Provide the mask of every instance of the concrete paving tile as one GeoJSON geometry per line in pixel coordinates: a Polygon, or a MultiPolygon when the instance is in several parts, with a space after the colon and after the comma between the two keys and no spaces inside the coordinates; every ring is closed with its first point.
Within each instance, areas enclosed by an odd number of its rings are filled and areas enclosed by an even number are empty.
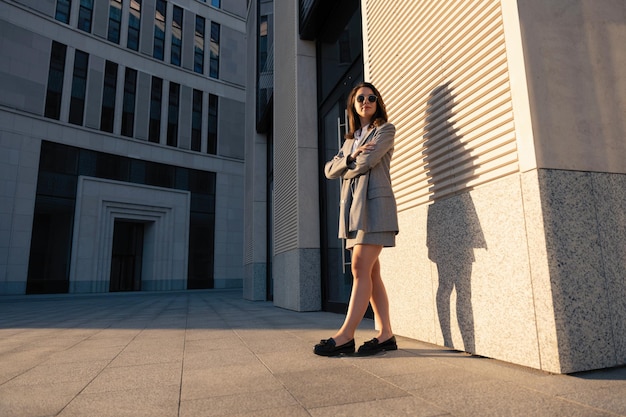
{"type": "Polygon", "coordinates": [[[434,388],[460,385],[469,381],[489,381],[490,378],[459,368],[441,364],[436,367],[430,367],[422,369],[413,369],[409,368],[406,373],[402,374],[385,377],[387,381],[405,390],[417,390],[423,388],[434,388]]]}
{"type": "Polygon", "coordinates": [[[255,331],[249,330],[238,330],[237,333],[248,348],[252,351],[256,353],[273,352],[279,349],[282,351],[294,350],[301,349],[304,344],[303,340],[286,331],[264,330],[255,331]]]}
{"type": "Polygon", "coordinates": [[[474,371],[478,373],[507,381],[513,382],[518,385],[547,394],[557,396],[564,396],[586,390],[595,390],[606,388],[624,389],[626,385],[626,368],[617,368],[610,370],[586,373],[578,375],[556,375],[532,369],[505,364],[490,359],[474,365],[474,371]]]}
{"type": "Polygon", "coordinates": [[[0,355],[10,352],[15,351],[15,350],[20,348],[23,344],[16,340],[12,340],[10,337],[12,336],[0,336],[0,355]]]}
{"type": "Polygon", "coordinates": [[[621,386],[609,386],[597,389],[592,389],[582,390],[562,396],[564,398],[574,402],[586,404],[592,407],[609,412],[615,413],[619,415],[626,416],[626,383],[621,386]]]}
{"type": "Polygon", "coordinates": [[[178,415],[179,401],[179,384],[164,386],[154,386],[147,389],[131,389],[90,394],[81,393],[65,407],[58,417],[82,417],[87,416],[110,417],[170,417],[178,415]]]}
{"type": "Polygon", "coordinates": [[[328,416],[343,417],[351,417],[355,416],[364,417],[399,416],[426,417],[436,417],[453,416],[437,406],[422,399],[411,396],[404,397],[371,401],[367,401],[355,403],[309,409],[308,412],[313,417],[324,417],[328,416]]]}
{"type": "Polygon", "coordinates": [[[207,370],[237,365],[244,365],[258,361],[257,357],[245,347],[240,345],[236,345],[229,349],[214,349],[203,351],[199,350],[185,351],[184,358],[184,369],[207,370]]]}
{"type": "Polygon", "coordinates": [[[118,355],[123,350],[124,346],[86,346],[81,343],[69,349],[53,353],[45,362],[46,365],[79,362],[90,362],[102,360],[110,361],[118,355]]]}
{"type": "MultiPolygon", "coordinates": [[[[343,322],[344,315],[320,312],[298,313],[273,307],[271,302],[250,302],[242,299],[239,291],[214,290],[172,293],[148,293],[78,296],[21,297],[9,307],[0,302],[0,416],[51,416],[61,411],[63,416],[177,415],[280,416],[362,415],[487,416],[587,416],[626,415],[626,368],[589,372],[573,375],[553,375],[397,336],[400,350],[365,358],[355,357],[326,358],[313,355],[313,344],[331,335],[343,322]]],[[[365,319],[356,333],[357,345],[374,336],[373,320],[365,319]]]]}
{"type": "Polygon", "coordinates": [[[275,416],[292,416],[292,414],[274,414],[276,411],[285,411],[290,408],[298,405],[294,398],[284,389],[270,390],[272,391],[265,390],[254,392],[230,395],[216,396],[209,398],[182,401],[180,407],[180,417],[203,417],[245,414],[250,413],[255,416],[262,415],[263,412],[270,412],[275,416]]]}
{"type": "Polygon", "coordinates": [[[52,364],[43,364],[36,366],[14,378],[2,386],[33,385],[37,385],[54,384],[70,382],[78,382],[86,385],[92,380],[106,367],[109,361],[99,361],[90,362],[79,362],[52,364]]]}
{"type": "Polygon", "coordinates": [[[0,416],[15,417],[29,417],[54,416],[64,408],[83,388],[85,384],[78,382],[71,382],[69,383],[62,383],[31,385],[15,385],[7,386],[7,384],[0,386],[0,416]]]}
{"type": "Polygon", "coordinates": [[[261,391],[281,389],[283,388],[282,384],[260,363],[256,364],[252,363],[248,365],[244,365],[221,367],[208,370],[186,370],[183,374],[181,390],[181,396],[182,400],[187,400],[207,398],[218,396],[249,393],[261,391]]]}
{"type": "Polygon", "coordinates": [[[418,372],[435,371],[441,368],[441,364],[431,358],[416,355],[400,349],[396,351],[385,352],[372,356],[363,357],[355,356],[346,358],[352,365],[368,371],[380,377],[388,377],[396,375],[405,375],[411,373],[418,372]]]}
{"type": "Polygon", "coordinates": [[[135,338],[125,347],[124,351],[128,352],[139,351],[148,351],[150,352],[162,350],[169,350],[182,352],[185,345],[184,339],[175,339],[167,337],[167,333],[164,333],[162,338],[139,339],[135,338]]]}
{"type": "Polygon", "coordinates": [[[275,375],[291,393],[306,409],[329,406],[407,396],[407,392],[381,379],[374,377],[366,372],[354,367],[343,367],[339,368],[292,372],[275,375]]]}
{"type": "Polygon", "coordinates": [[[295,370],[299,371],[327,369],[334,369],[340,367],[346,367],[353,366],[347,357],[323,357],[313,354],[313,347],[301,345],[299,348],[286,351],[259,353],[257,355],[262,362],[275,374],[287,373],[295,370]]]}
{"type": "Polygon", "coordinates": [[[82,341],[80,345],[83,347],[112,347],[119,346],[124,347],[132,341],[132,337],[124,336],[115,336],[107,337],[100,335],[97,337],[91,337],[87,339],[82,341]]]}
{"type": "Polygon", "coordinates": [[[312,417],[303,407],[299,406],[292,406],[288,407],[273,408],[261,410],[256,410],[252,412],[242,413],[237,413],[227,414],[228,417],[276,417],[280,416],[299,417],[312,417]]]}
{"type": "Polygon", "coordinates": [[[127,390],[156,387],[166,385],[180,384],[181,372],[181,367],[180,363],[160,363],[144,365],[106,368],[86,387],[84,392],[89,394],[103,392],[127,390]]]}
{"type": "Polygon", "coordinates": [[[413,395],[435,404],[453,415],[461,417],[465,416],[498,417],[508,416],[545,417],[564,416],[573,417],[607,417],[615,415],[581,404],[576,403],[523,388],[511,383],[496,380],[482,381],[468,380],[464,383],[451,384],[434,387],[426,387],[411,392],[413,395]]]}
{"type": "Polygon", "coordinates": [[[0,369],[0,386],[5,383],[11,380],[24,372],[31,368],[26,368],[26,369],[22,366],[18,364],[5,364],[3,363],[0,369]]]}
{"type": "Polygon", "coordinates": [[[21,374],[46,361],[54,352],[53,350],[45,348],[22,348],[21,350],[5,353],[0,356],[0,384],[5,382],[21,374]]]}
{"type": "Polygon", "coordinates": [[[188,320],[186,330],[186,334],[185,336],[187,340],[203,339],[208,338],[220,338],[222,334],[232,333],[232,329],[225,323],[222,320],[206,321],[202,319],[198,319],[194,320],[188,320]]]}
{"type": "Polygon", "coordinates": [[[83,337],[66,337],[54,335],[49,340],[45,339],[39,340],[30,344],[32,347],[40,346],[55,350],[60,351],[70,348],[86,339],[83,337]]]}
{"type": "Polygon", "coordinates": [[[140,342],[145,341],[146,343],[153,342],[156,340],[165,340],[173,344],[179,343],[183,343],[185,339],[185,330],[183,325],[183,329],[146,329],[138,334],[133,340],[133,342],[140,342]]]}
{"type": "Polygon", "coordinates": [[[185,352],[203,352],[209,350],[219,350],[230,349],[234,346],[239,345],[242,343],[240,338],[233,332],[229,331],[228,333],[224,332],[219,334],[218,337],[212,338],[186,338],[185,343],[185,352]]]}
{"type": "Polygon", "coordinates": [[[182,348],[144,349],[125,349],[114,358],[110,364],[110,367],[118,367],[142,365],[165,363],[177,363],[182,366],[182,348]]]}

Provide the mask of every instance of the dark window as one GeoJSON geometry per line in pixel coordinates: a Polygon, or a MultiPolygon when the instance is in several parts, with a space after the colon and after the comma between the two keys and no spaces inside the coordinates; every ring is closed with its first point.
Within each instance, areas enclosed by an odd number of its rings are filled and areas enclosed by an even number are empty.
{"type": "Polygon", "coordinates": [[[154,38],[153,57],[160,60],[164,59],[165,36],[166,14],[166,0],[157,0],[156,7],[155,19],[154,24],[154,38]]]}
{"type": "Polygon", "coordinates": [[[71,0],[57,0],[55,16],[55,19],[62,22],[67,24],[69,23],[71,6],[71,0]]]}
{"type": "Polygon", "coordinates": [[[352,50],[350,43],[350,37],[351,33],[347,30],[344,30],[340,35],[337,43],[338,43],[339,58],[338,61],[339,64],[346,64],[348,65],[352,63],[352,50]]]}
{"type": "Polygon", "coordinates": [[[52,43],[47,90],[44,116],[50,118],[59,120],[60,114],[63,85],[64,72],[67,46],[63,44],[53,41],[52,43]]]}
{"type": "Polygon", "coordinates": [[[124,93],[123,99],[122,118],[121,134],[128,137],[132,137],[134,130],[135,100],[136,102],[136,90],[137,70],[126,68],[125,72],[124,93]]]}
{"type": "Polygon", "coordinates": [[[30,294],[37,293],[64,293],[68,291],[69,285],[69,271],[73,223],[76,192],[78,160],[79,152],[77,148],[54,144],[42,140],[41,147],[38,178],[31,238],[26,292],[30,294]]]}
{"type": "Polygon", "coordinates": [[[121,181],[128,181],[130,176],[130,160],[127,158],[121,158],[118,156],[112,154],[102,153],[95,153],[95,171],[93,175],[95,177],[121,181]]]}
{"type": "Polygon", "coordinates": [[[169,93],[168,108],[167,142],[167,145],[176,147],[178,143],[178,129],[179,107],[179,99],[180,85],[175,83],[170,83],[169,93]]]}
{"type": "Polygon", "coordinates": [[[152,77],[151,96],[150,109],[149,132],[148,138],[150,142],[159,143],[160,141],[161,110],[162,100],[162,79],[157,77],[152,77]]]}
{"type": "Polygon", "coordinates": [[[139,41],[141,21],[141,0],[130,0],[130,8],[128,28],[127,48],[137,51],[139,47],[139,41]]]}
{"type": "Polygon", "coordinates": [[[197,151],[201,151],[201,141],[202,119],[202,109],[203,91],[193,89],[193,99],[192,120],[191,143],[191,150],[197,151]]]}
{"type": "Polygon", "coordinates": [[[220,25],[214,22],[211,22],[211,29],[210,52],[210,77],[219,78],[219,60],[220,38],[220,25]]]}
{"type": "Polygon", "coordinates": [[[89,55],[82,51],[76,49],[75,56],[73,74],[70,106],[69,113],[69,123],[79,125],[83,124],[87,77],[87,74],[89,55]]]}
{"type": "Polygon", "coordinates": [[[113,132],[114,124],[115,100],[116,92],[117,76],[118,64],[106,60],[105,67],[104,83],[101,116],[100,129],[107,132],[113,132]]]}
{"type": "Polygon", "coordinates": [[[217,8],[220,8],[221,6],[221,0],[211,0],[211,5],[217,8]]]}
{"type": "Polygon", "coordinates": [[[181,63],[182,41],[183,10],[181,7],[173,6],[173,12],[171,42],[171,63],[180,67],[181,63]]]}
{"type": "Polygon", "coordinates": [[[194,71],[201,74],[204,72],[204,61],[205,39],[205,19],[200,16],[196,16],[195,36],[194,49],[194,71]]]}
{"type": "Polygon", "coordinates": [[[217,135],[218,113],[218,96],[209,93],[208,125],[207,144],[207,153],[212,154],[216,154],[217,148],[217,135]]]}
{"type": "Polygon", "coordinates": [[[112,42],[119,44],[120,40],[121,19],[122,9],[122,0],[109,0],[109,17],[108,32],[107,39],[112,42]]]}
{"type": "Polygon", "coordinates": [[[188,289],[213,288],[214,252],[215,208],[215,173],[186,169],[177,169],[177,182],[180,187],[191,192],[191,203],[189,237],[188,284],[188,289]],[[186,180],[187,184],[181,184],[186,180]]]}
{"type": "Polygon", "coordinates": [[[264,69],[267,61],[268,51],[268,27],[269,23],[267,14],[260,17],[259,32],[259,44],[258,61],[259,59],[258,71],[261,73],[264,69]]]}
{"type": "Polygon", "coordinates": [[[162,187],[175,187],[175,169],[171,166],[153,162],[149,162],[146,164],[145,177],[145,184],[150,185],[162,187]]]}
{"type": "Polygon", "coordinates": [[[93,0],[80,0],[79,15],[78,24],[78,28],[86,32],[91,33],[91,29],[93,9],[93,0]]]}

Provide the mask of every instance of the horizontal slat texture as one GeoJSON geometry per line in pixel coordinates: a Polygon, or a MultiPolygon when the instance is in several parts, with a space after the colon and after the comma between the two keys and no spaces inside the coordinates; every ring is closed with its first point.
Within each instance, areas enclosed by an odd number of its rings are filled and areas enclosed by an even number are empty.
{"type": "Polygon", "coordinates": [[[500,0],[432,0],[424,1],[368,0],[364,11],[367,17],[366,35],[370,78],[382,93],[392,122],[397,130],[395,151],[391,171],[394,190],[400,211],[459,193],[519,171],[500,0]]]}
{"type": "Polygon", "coordinates": [[[273,200],[274,213],[273,218],[274,226],[272,238],[274,243],[274,254],[279,254],[297,248],[298,235],[297,144],[296,107],[296,56],[293,42],[289,43],[283,40],[293,39],[297,36],[296,29],[294,4],[289,3],[289,7],[284,7],[276,11],[275,16],[277,20],[282,20],[286,24],[276,25],[274,77],[281,82],[274,83],[274,116],[275,120],[274,143],[274,191],[272,196],[273,200]]]}

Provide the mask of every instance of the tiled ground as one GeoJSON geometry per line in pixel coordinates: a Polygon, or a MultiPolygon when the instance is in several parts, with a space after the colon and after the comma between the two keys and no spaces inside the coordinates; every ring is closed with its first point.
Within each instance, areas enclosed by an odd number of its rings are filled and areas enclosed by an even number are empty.
{"type": "MultiPolygon", "coordinates": [[[[239,291],[212,290],[169,293],[126,293],[80,296],[33,296],[0,298],[0,416],[134,416],[490,416],[626,416],[626,368],[566,376],[548,374],[484,358],[480,358],[399,337],[400,350],[367,358],[350,357],[328,358],[313,356],[311,347],[322,338],[327,338],[341,323],[343,316],[325,312],[297,313],[273,307],[271,303],[244,301],[239,291]]],[[[374,336],[372,322],[365,319],[357,336],[357,344],[374,336]]]]}

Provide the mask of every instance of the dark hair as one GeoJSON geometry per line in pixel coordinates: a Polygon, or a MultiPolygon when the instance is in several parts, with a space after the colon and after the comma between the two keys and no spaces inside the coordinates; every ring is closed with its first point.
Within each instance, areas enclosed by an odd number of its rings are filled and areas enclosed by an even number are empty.
{"type": "Polygon", "coordinates": [[[368,82],[361,82],[354,87],[348,95],[347,104],[347,112],[348,130],[345,136],[346,139],[350,139],[354,138],[354,132],[362,127],[359,116],[354,106],[355,98],[357,91],[361,88],[365,87],[371,89],[373,93],[377,96],[376,107],[376,111],[372,118],[371,123],[376,127],[380,126],[388,121],[388,117],[385,105],[379,91],[378,91],[374,85],[368,82]]]}

